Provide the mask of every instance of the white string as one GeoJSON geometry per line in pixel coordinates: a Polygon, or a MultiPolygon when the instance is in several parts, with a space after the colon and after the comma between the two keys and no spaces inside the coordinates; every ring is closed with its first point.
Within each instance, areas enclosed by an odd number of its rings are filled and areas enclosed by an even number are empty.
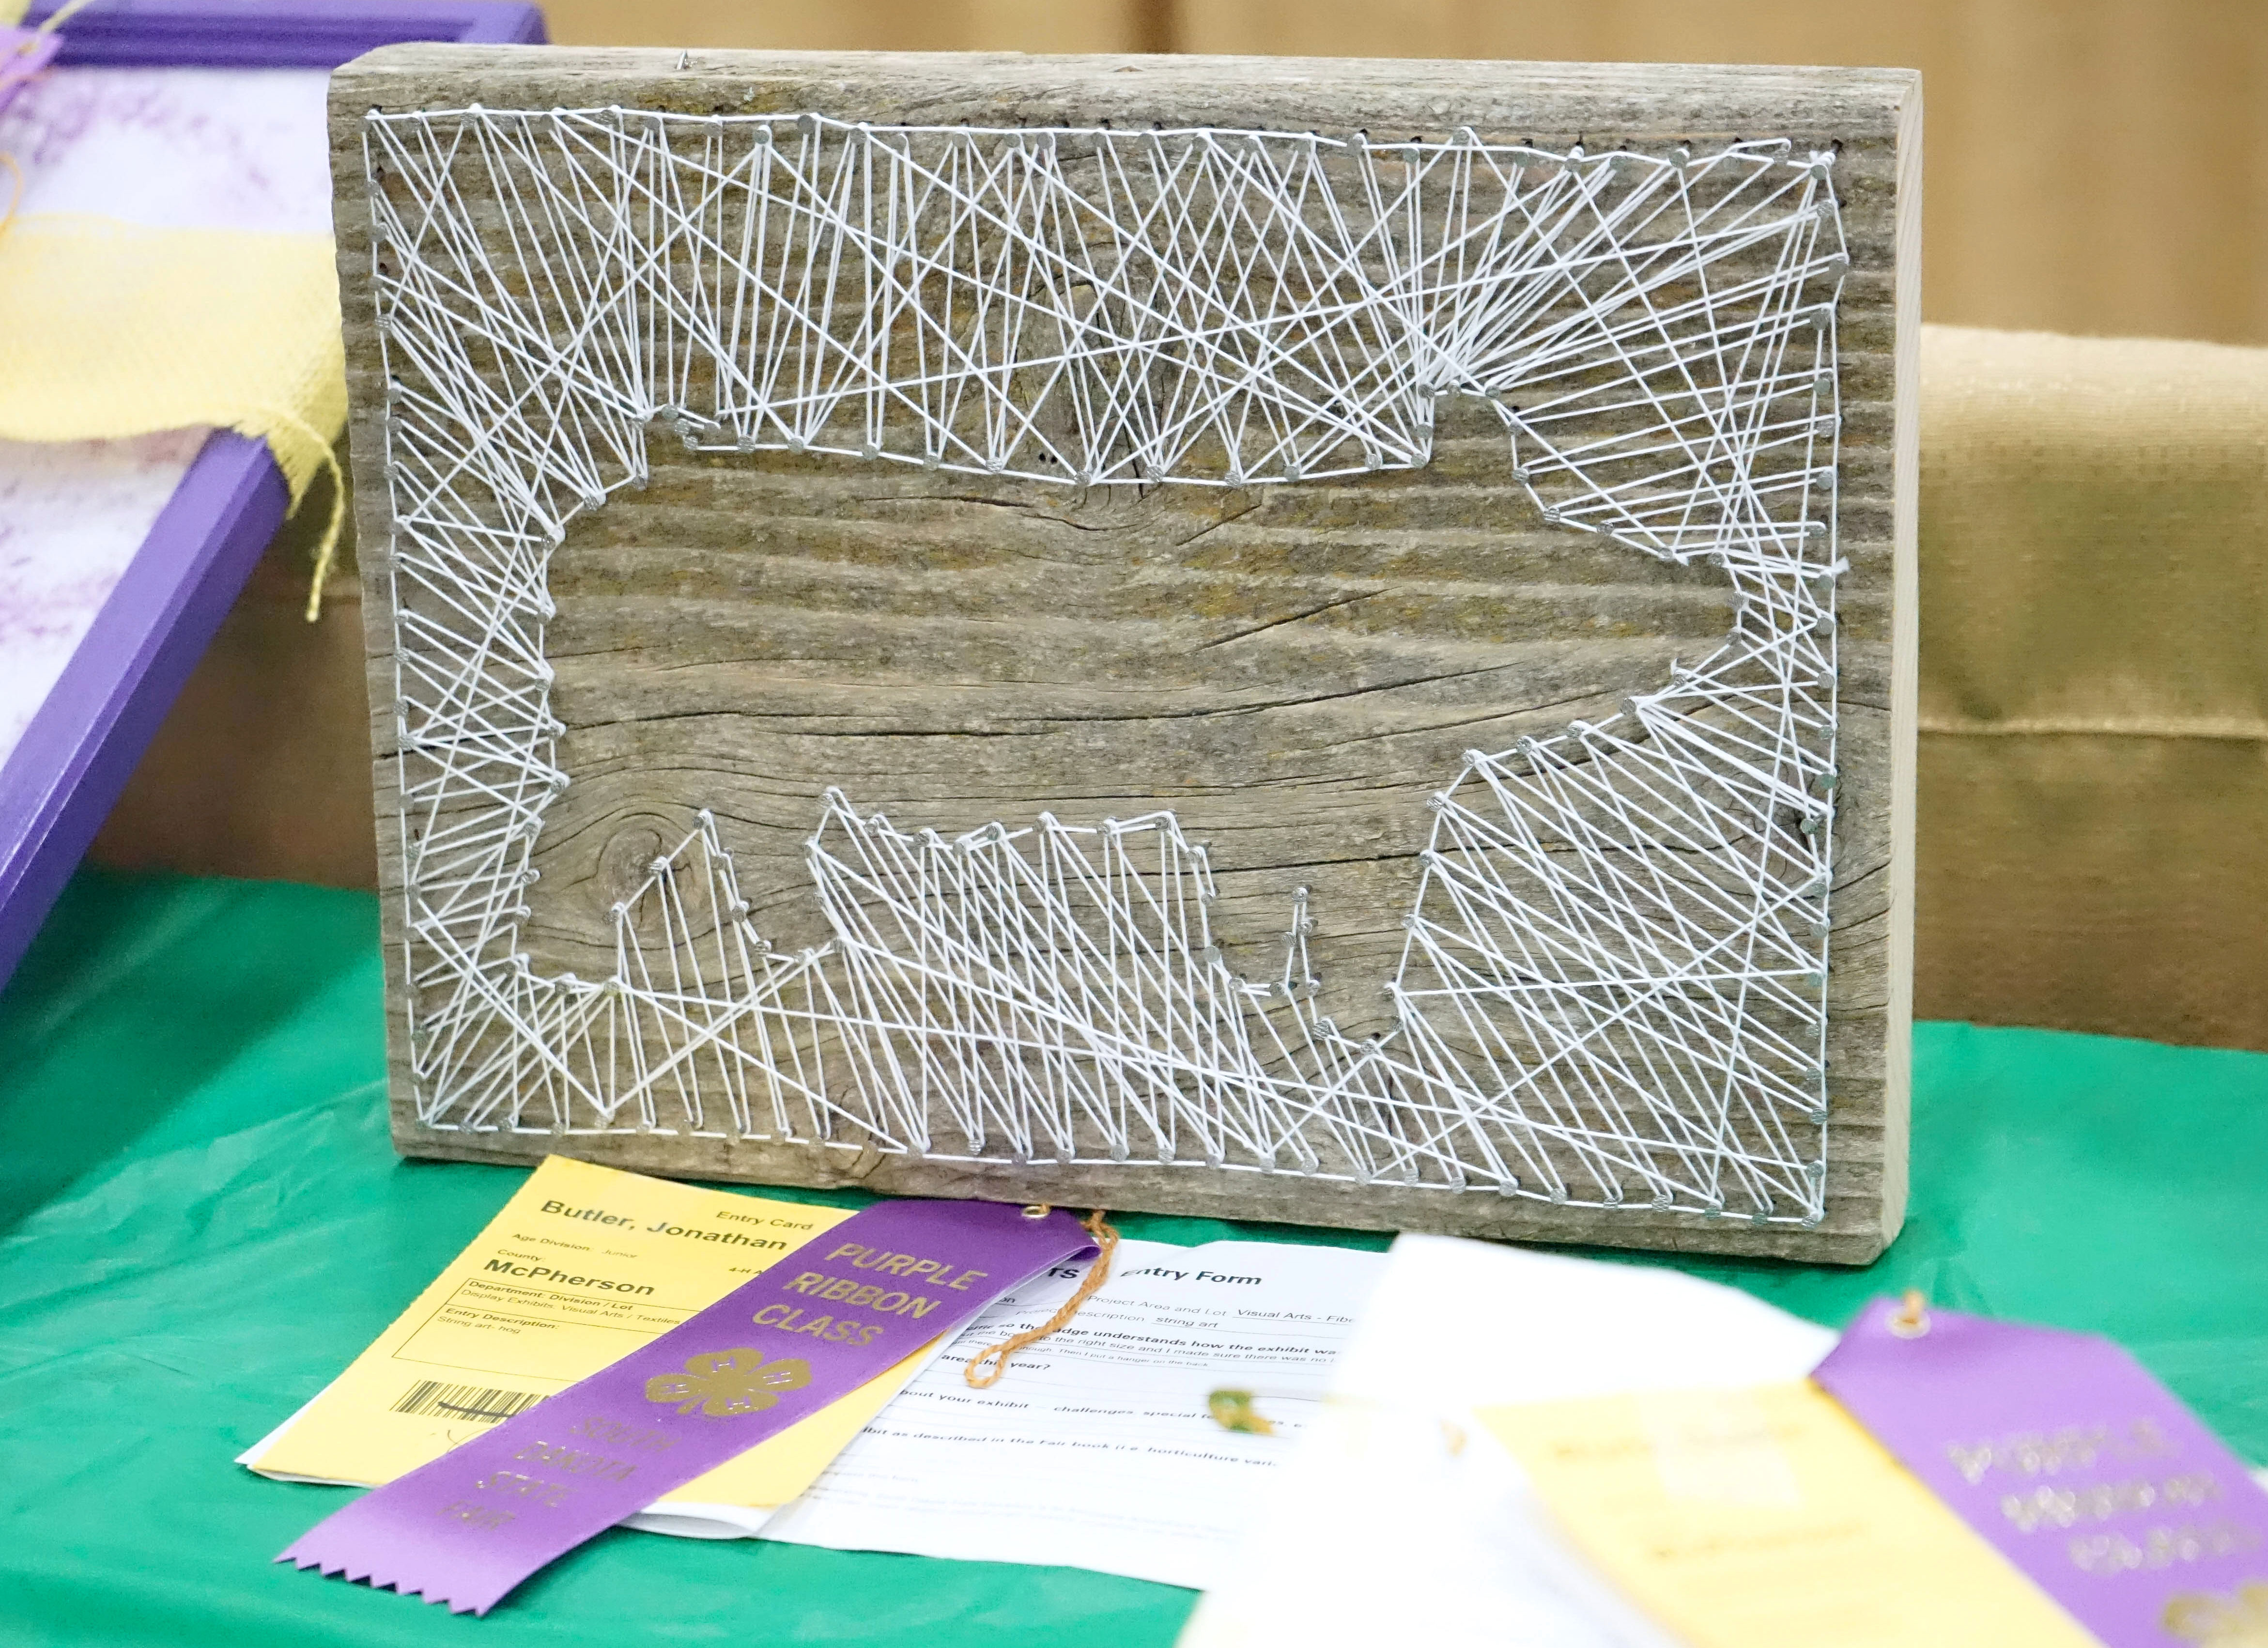
{"type": "Polygon", "coordinates": [[[685,1133],[969,1160],[1173,1164],[1816,1223],[1824,1210],[1827,923],[1835,762],[1836,298],[1848,265],[1825,156],[1766,143],[1669,157],[1252,131],[866,128],[821,118],[472,109],[369,117],[377,299],[386,365],[408,977],[418,1117],[434,1129],[685,1133]],[[909,834],[829,790],[807,853],[831,942],[784,957],[758,936],[711,814],[616,912],[616,966],[603,980],[538,975],[519,941],[543,814],[566,787],[544,653],[549,560],[573,515],[646,480],[646,427],[660,419],[698,451],[802,451],[1062,484],[1268,484],[1424,466],[1440,396],[1484,396],[1507,428],[1513,470],[1550,522],[1725,573],[1738,614],[1724,644],[1601,724],[1468,757],[1432,806],[1386,1037],[1351,1038],[1316,1012],[1303,890],[1277,979],[1240,977],[1214,942],[1212,868],[1173,817],[909,834]]]}

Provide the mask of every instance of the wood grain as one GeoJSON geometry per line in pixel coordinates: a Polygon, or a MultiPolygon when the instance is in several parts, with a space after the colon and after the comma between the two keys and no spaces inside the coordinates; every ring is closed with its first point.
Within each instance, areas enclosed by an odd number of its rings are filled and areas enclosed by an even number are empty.
{"type": "MultiPolygon", "coordinates": [[[[1500,432],[1450,402],[1426,469],[1245,490],[1057,488],[776,454],[696,457],[657,440],[650,484],[578,520],[553,564],[548,654],[571,788],[546,816],[521,942],[538,971],[602,974],[614,955],[609,913],[705,806],[715,812],[762,930],[782,948],[824,939],[802,851],[828,782],[902,826],[954,831],[1049,808],[1072,824],[1171,808],[1220,870],[1219,929],[1233,961],[1263,977],[1279,951],[1293,886],[1313,890],[1324,1010],[1358,1035],[1392,1025],[1381,986],[1400,954],[1432,792],[1454,774],[1461,752],[1600,717],[1721,639],[1733,611],[1722,578],[1545,525],[1510,473],[1500,432]]],[[[1830,1149],[1826,1219],[1815,1230],[1185,1167],[1020,1167],[626,1131],[475,1134],[421,1127],[408,1092],[399,809],[392,797],[396,639],[384,555],[364,554],[399,1144],[413,1154],[521,1160],[555,1149],[645,1171],[1491,1235],[1866,1261],[1903,1217],[1911,839],[1911,406],[1918,90],[1900,73],[1517,65],[690,53],[519,51],[404,46],[363,58],[334,81],[334,126],[361,542],[390,543],[359,144],[364,110],[606,107],[739,113],[810,109],[880,122],[1159,122],[1440,137],[1464,124],[1495,140],[1655,150],[1775,135],[1840,151],[1836,180],[1853,263],[1838,321],[1841,381],[1842,717],[1830,1024],[1830,1149]]]]}

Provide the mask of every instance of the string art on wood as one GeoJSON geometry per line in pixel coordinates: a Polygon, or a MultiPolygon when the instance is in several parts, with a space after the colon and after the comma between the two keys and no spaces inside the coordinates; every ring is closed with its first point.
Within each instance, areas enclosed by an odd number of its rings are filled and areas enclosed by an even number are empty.
{"type": "Polygon", "coordinates": [[[1895,1233],[1904,1202],[1910,857],[1915,82],[1896,72],[401,48],[364,57],[334,82],[335,138],[386,892],[396,1142],[413,1155],[518,1160],[552,1151],[685,1175],[1863,1261],[1895,1233]]]}

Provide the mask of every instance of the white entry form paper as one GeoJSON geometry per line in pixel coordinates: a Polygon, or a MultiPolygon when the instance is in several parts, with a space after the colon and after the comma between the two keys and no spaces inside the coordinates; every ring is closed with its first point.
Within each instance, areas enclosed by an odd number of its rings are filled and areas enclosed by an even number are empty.
{"type": "Polygon", "coordinates": [[[985,1391],[969,1386],[963,1369],[979,1351],[1048,1319],[1074,1288],[1081,1268],[1065,1266],[1005,1297],[974,1323],[867,1426],[810,1489],[765,1523],[761,1537],[841,1548],[1079,1567],[1202,1589],[1213,1584],[1234,1553],[1260,1489],[1301,1431],[1386,1259],[1381,1253],[1231,1240],[1188,1248],[1128,1239],[1119,1244],[1111,1277],[1064,1330],[1015,1356],[1004,1379],[985,1391]],[[1232,1433],[1209,1416],[1206,1396],[1220,1387],[1253,1390],[1275,1436],[1232,1433]]]}

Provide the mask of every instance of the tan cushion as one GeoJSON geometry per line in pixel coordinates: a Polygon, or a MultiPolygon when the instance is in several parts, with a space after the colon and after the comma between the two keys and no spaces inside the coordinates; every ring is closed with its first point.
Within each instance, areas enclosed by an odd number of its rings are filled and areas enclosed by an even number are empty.
{"type": "Polygon", "coordinates": [[[2259,839],[2268,819],[2268,350],[1928,328],[1923,333],[1920,704],[1916,1012],[2219,1045],[2268,1046],[2268,859],[2259,839]]]}

